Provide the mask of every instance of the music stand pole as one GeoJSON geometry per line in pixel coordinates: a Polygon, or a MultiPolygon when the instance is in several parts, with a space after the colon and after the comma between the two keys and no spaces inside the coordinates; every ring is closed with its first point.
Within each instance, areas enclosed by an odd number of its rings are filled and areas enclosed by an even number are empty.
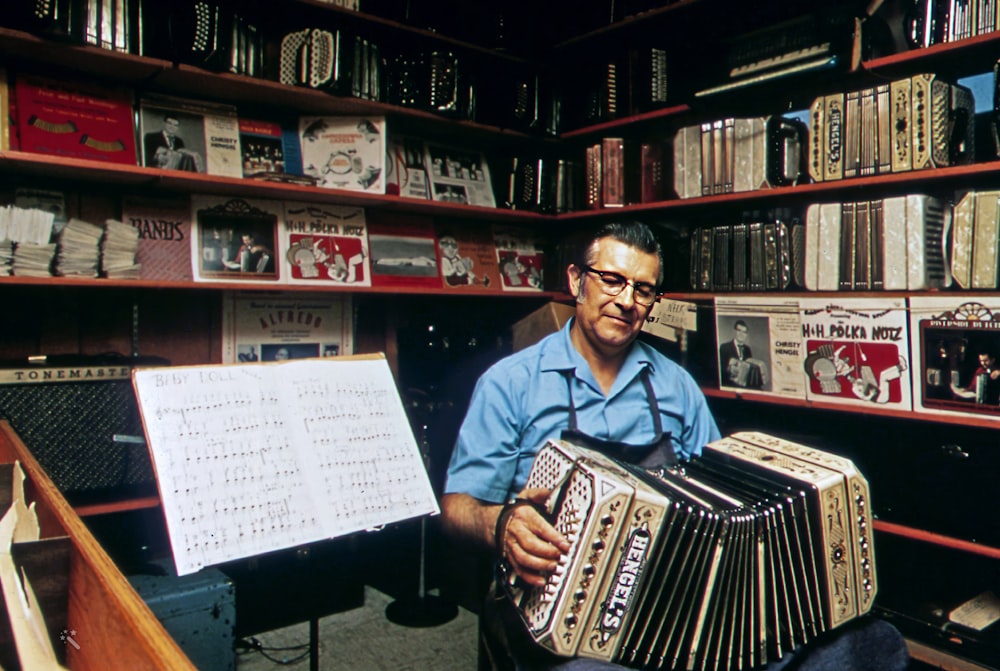
{"type": "MultiPolygon", "coordinates": [[[[438,626],[454,619],[458,613],[457,606],[443,599],[439,596],[427,593],[425,576],[426,570],[426,533],[427,517],[423,516],[420,521],[419,566],[418,589],[416,594],[398,598],[387,606],[385,612],[387,619],[396,624],[411,627],[427,627],[438,626]]],[[[420,448],[425,465],[429,470],[429,454],[426,448],[426,425],[422,425],[420,448]]]]}

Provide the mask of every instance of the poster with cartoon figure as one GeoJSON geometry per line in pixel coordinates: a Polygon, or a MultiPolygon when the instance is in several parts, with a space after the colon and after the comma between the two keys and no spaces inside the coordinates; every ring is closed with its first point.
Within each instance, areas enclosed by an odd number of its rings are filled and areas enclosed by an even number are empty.
{"type": "Polygon", "coordinates": [[[854,298],[847,295],[840,299],[801,298],[803,368],[808,380],[807,400],[832,403],[869,404],[906,410],[912,410],[911,372],[906,304],[904,298],[854,298]]]}
{"type": "Polygon", "coordinates": [[[515,227],[496,225],[493,231],[493,236],[502,287],[503,291],[543,291],[544,252],[540,241],[527,229],[515,227]]]}
{"type": "Polygon", "coordinates": [[[284,255],[283,262],[287,271],[285,275],[291,284],[330,284],[363,287],[372,286],[365,211],[359,207],[302,202],[285,202],[282,230],[284,255]]]}
{"type": "Polygon", "coordinates": [[[970,415],[1000,419],[1000,300],[995,296],[929,296],[910,298],[910,333],[915,362],[914,385],[914,409],[923,412],[970,415]]]}

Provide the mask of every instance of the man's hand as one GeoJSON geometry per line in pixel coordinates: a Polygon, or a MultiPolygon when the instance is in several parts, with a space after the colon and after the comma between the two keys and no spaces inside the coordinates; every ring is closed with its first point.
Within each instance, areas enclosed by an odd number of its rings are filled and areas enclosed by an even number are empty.
{"type": "MultiPolygon", "coordinates": [[[[498,549],[508,561],[513,571],[528,584],[534,586],[543,586],[548,575],[557,570],[559,558],[570,550],[569,541],[545,519],[533,505],[519,505],[511,509],[504,520],[499,520],[502,527],[498,529],[497,539],[501,545],[498,549]]],[[[543,504],[551,491],[543,489],[524,489],[517,498],[543,504]]]]}

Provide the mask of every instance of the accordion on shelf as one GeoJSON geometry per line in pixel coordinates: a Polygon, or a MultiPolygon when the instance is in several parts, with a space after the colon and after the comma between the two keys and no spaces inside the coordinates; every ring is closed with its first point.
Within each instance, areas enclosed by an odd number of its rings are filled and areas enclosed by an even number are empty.
{"type": "Polygon", "coordinates": [[[1000,230],[1000,191],[975,191],[962,194],[954,208],[954,224],[952,240],[952,261],[951,272],[956,284],[962,289],[994,289],[1000,286],[1000,246],[997,241],[1000,230]]]}
{"type": "Polygon", "coordinates": [[[972,91],[967,87],[947,82],[933,74],[922,73],[888,83],[845,93],[839,92],[816,98],[810,107],[811,129],[809,134],[808,167],[810,177],[817,182],[970,163],[974,157],[975,106],[972,91]]]}
{"type": "Polygon", "coordinates": [[[908,195],[868,201],[809,205],[806,214],[804,280],[806,289],[822,291],[855,290],[920,290],[948,287],[951,282],[948,260],[948,240],[952,217],[950,206],[940,199],[924,195],[908,195]]]}
{"type": "Polygon", "coordinates": [[[291,86],[302,86],[330,91],[337,94],[379,101],[383,100],[384,61],[379,45],[369,40],[342,30],[329,30],[313,28],[288,33],[281,38],[278,77],[280,83],[291,86]]]}
{"type": "Polygon", "coordinates": [[[792,282],[794,258],[792,232],[795,228],[786,215],[774,215],[736,224],[724,224],[698,229],[692,232],[690,239],[690,281],[692,289],[708,291],[759,291],[788,289],[792,282]]]}
{"type": "Polygon", "coordinates": [[[870,533],[868,484],[850,460],[761,433],[742,432],[707,444],[700,456],[655,475],[562,440],[550,440],[539,450],[527,486],[553,489],[547,504],[552,523],[570,539],[571,548],[544,587],[523,587],[516,581],[504,581],[509,596],[535,643],[559,655],[595,658],[648,669],[735,669],[756,667],[869,611],[878,588],[870,533]]]}
{"type": "Polygon", "coordinates": [[[797,119],[773,116],[769,117],[728,118],[680,128],[673,140],[674,187],[679,199],[727,193],[751,191],[773,187],[797,184],[805,175],[805,150],[807,143],[806,125],[797,119]]]}

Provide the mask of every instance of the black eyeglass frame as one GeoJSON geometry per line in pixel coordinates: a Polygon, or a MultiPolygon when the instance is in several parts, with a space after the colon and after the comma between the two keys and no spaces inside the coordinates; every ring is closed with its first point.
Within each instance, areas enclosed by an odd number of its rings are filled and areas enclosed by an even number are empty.
{"type": "Polygon", "coordinates": [[[631,286],[633,290],[633,301],[638,305],[649,307],[656,303],[662,296],[663,292],[657,290],[656,286],[648,283],[631,280],[616,272],[599,270],[587,264],[579,266],[587,273],[597,274],[601,281],[599,285],[604,294],[610,296],[618,296],[624,291],[626,286],[631,286]],[[652,295],[648,300],[640,295],[640,290],[645,290],[646,286],[652,291],[652,295]],[[609,284],[609,278],[613,283],[609,284]]]}

